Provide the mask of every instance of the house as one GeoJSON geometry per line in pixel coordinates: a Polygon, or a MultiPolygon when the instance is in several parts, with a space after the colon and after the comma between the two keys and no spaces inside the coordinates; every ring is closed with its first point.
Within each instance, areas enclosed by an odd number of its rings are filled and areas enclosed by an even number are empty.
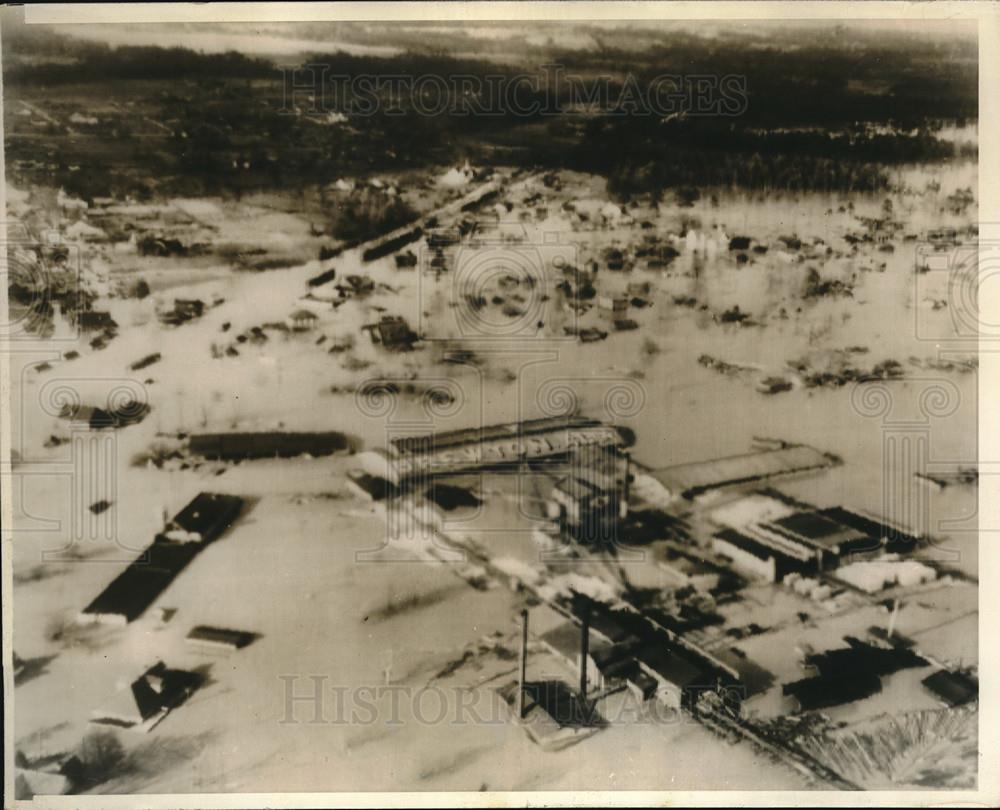
{"type": "Polygon", "coordinates": [[[199,299],[175,299],[173,309],[159,313],[159,320],[166,325],[179,325],[189,320],[201,317],[204,314],[205,306],[204,302],[199,299]]]}
{"type": "Polygon", "coordinates": [[[397,269],[407,269],[416,268],[418,261],[418,257],[410,250],[408,250],[403,253],[400,253],[395,256],[395,264],[397,269]]]}
{"type": "Polygon", "coordinates": [[[351,274],[346,276],[344,280],[334,286],[341,298],[360,297],[365,297],[373,292],[375,285],[373,280],[366,276],[362,276],[355,274],[351,274]]]}
{"type": "Polygon", "coordinates": [[[381,345],[392,351],[403,351],[411,349],[413,345],[419,338],[410,328],[406,321],[401,316],[383,315],[377,324],[367,325],[362,329],[369,332],[373,343],[381,345]]]}
{"type": "Polygon", "coordinates": [[[936,696],[945,706],[951,707],[962,705],[978,698],[978,683],[977,679],[959,672],[951,672],[947,670],[940,670],[922,680],[922,685],[936,696]]]}
{"type": "Polygon", "coordinates": [[[76,312],[76,319],[79,327],[83,332],[104,331],[112,332],[116,330],[118,325],[107,311],[92,310],[84,310],[76,312]]]}
{"type": "Polygon", "coordinates": [[[117,693],[109,703],[91,713],[90,722],[148,732],[168,714],[170,710],[184,701],[201,684],[201,677],[193,672],[169,669],[162,661],[158,661],[138,678],[117,693]]]}
{"type": "Polygon", "coordinates": [[[135,400],[131,400],[120,405],[114,411],[84,404],[65,404],[59,413],[59,418],[66,420],[78,425],[86,425],[89,430],[98,430],[108,428],[118,428],[141,422],[148,413],[150,409],[147,404],[135,400]]]}
{"type": "Polygon", "coordinates": [[[298,309],[289,315],[285,322],[292,331],[302,332],[300,331],[308,331],[314,328],[318,319],[316,314],[306,309],[298,309]]]}
{"type": "Polygon", "coordinates": [[[605,318],[616,320],[624,317],[628,310],[629,306],[629,298],[625,295],[619,295],[617,296],[598,296],[597,301],[598,309],[605,318]]]}
{"type": "Polygon", "coordinates": [[[257,636],[251,632],[221,628],[205,625],[198,625],[189,632],[185,640],[190,646],[220,651],[231,652],[242,648],[253,642],[257,636]]]}

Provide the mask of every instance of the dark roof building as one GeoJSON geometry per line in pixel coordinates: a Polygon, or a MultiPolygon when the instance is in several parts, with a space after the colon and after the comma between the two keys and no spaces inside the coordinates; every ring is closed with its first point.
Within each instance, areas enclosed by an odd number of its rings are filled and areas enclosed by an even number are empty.
{"type": "Polygon", "coordinates": [[[224,650],[238,650],[252,643],[257,638],[256,634],[248,631],[235,630],[204,625],[197,625],[187,634],[186,641],[191,645],[224,650]]]}
{"type": "Polygon", "coordinates": [[[777,519],[765,525],[790,539],[803,543],[832,556],[839,557],[852,553],[867,551],[877,551],[881,545],[878,539],[856,528],[843,524],[829,516],[817,511],[803,511],[777,519]]]}
{"type": "Polygon", "coordinates": [[[978,698],[978,680],[962,673],[940,670],[922,680],[922,685],[934,694],[945,704],[952,707],[962,705],[978,698]]]}
{"type": "Polygon", "coordinates": [[[128,686],[122,690],[106,705],[91,712],[91,722],[128,728],[144,726],[147,731],[172,708],[185,700],[200,685],[201,677],[195,673],[182,670],[168,669],[163,662],[159,661],[128,686]]]}

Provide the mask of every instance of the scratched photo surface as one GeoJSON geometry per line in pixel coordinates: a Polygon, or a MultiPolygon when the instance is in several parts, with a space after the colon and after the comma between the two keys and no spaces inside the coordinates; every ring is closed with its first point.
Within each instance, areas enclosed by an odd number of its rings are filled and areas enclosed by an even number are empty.
{"type": "Polygon", "coordinates": [[[12,723],[16,796],[324,791],[777,790],[974,790],[978,786],[978,336],[977,276],[999,249],[978,239],[979,49],[975,23],[858,21],[244,23],[25,25],[21,9],[4,9],[2,27],[6,269],[10,442],[3,494],[10,504],[12,723]]]}

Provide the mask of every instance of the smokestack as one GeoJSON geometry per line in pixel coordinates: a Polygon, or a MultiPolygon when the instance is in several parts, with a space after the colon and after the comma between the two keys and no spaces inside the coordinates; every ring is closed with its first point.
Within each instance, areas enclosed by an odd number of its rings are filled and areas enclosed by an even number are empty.
{"type": "Polygon", "coordinates": [[[894,601],[893,607],[887,632],[887,639],[891,640],[894,630],[900,604],[898,596],[894,601]]]}
{"type": "Polygon", "coordinates": [[[522,636],[520,652],[520,664],[517,699],[517,712],[519,720],[524,718],[524,692],[526,681],[527,655],[528,631],[528,610],[524,609],[521,613],[522,636]]]}
{"type": "Polygon", "coordinates": [[[589,636],[590,614],[590,605],[588,602],[583,609],[581,632],[580,673],[580,694],[581,698],[586,699],[587,693],[587,663],[589,655],[589,636]]]}
{"type": "Polygon", "coordinates": [[[622,503],[620,507],[620,513],[623,518],[627,513],[630,494],[630,453],[624,452],[624,478],[622,490],[622,503]]]}

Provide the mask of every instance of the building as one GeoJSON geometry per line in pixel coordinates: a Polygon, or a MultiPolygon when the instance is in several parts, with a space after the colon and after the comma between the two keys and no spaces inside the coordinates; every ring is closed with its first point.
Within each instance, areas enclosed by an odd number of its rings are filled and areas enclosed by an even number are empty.
{"type": "Polygon", "coordinates": [[[180,573],[207,544],[215,540],[236,520],[243,506],[243,500],[236,496],[200,493],[157,534],[152,544],[105,588],[76,618],[82,623],[126,624],[141,616],[180,573]]]}
{"type": "Polygon", "coordinates": [[[205,625],[197,625],[190,631],[185,639],[189,646],[226,652],[236,651],[252,643],[257,637],[255,633],[244,631],[221,628],[205,625]]]}
{"type": "Polygon", "coordinates": [[[259,432],[237,432],[192,434],[188,440],[188,449],[192,454],[212,459],[231,460],[244,460],[264,458],[292,458],[304,455],[316,457],[349,452],[351,448],[349,438],[344,434],[336,431],[324,432],[304,432],[263,431],[259,432]]]}
{"type": "Polygon", "coordinates": [[[624,318],[628,311],[629,307],[629,298],[625,295],[620,295],[616,296],[598,296],[597,301],[597,305],[602,317],[612,320],[616,320],[624,318]]]}
{"type": "Polygon", "coordinates": [[[778,559],[774,550],[754,538],[730,528],[725,528],[712,536],[712,547],[714,551],[732,560],[738,570],[769,582],[777,582],[784,575],[779,573],[778,559]]]}
{"type": "Polygon", "coordinates": [[[559,658],[579,677],[582,657],[586,655],[586,683],[588,692],[605,690],[615,682],[623,682],[636,668],[635,653],[641,642],[629,632],[622,635],[615,634],[615,640],[588,623],[586,650],[583,641],[583,625],[565,618],[562,623],[544,631],[533,631],[538,639],[551,653],[559,658]]]}
{"type": "Polygon", "coordinates": [[[663,549],[661,553],[655,560],[658,569],[664,573],[674,587],[681,587],[690,586],[703,593],[707,593],[719,587],[722,573],[719,568],[699,559],[679,554],[668,549],[663,549]]]}
{"type": "Polygon", "coordinates": [[[150,408],[146,403],[130,400],[113,410],[82,404],[70,404],[64,405],[59,414],[59,418],[69,421],[77,425],[86,425],[89,430],[99,430],[109,428],[119,428],[141,422],[149,412],[150,408]]]}
{"type": "Polygon", "coordinates": [[[651,643],[637,653],[638,668],[641,672],[656,683],[655,697],[665,705],[677,709],[689,707],[693,704],[699,688],[714,688],[715,682],[698,664],[662,643],[651,643]]]}
{"type": "Polygon", "coordinates": [[[822,556],[824,563],[835,561],[850,554],[854,554],[879,551],[881,547],[880,539],[856,528],[839,522],[829,515],[818,511],[800,511],[777,519],[764,525],[782,536],[804,547],[810,548],[822,556]]]}
{"type": "Polygon", "coordinates": [[[566,474],[576,474],[582,467],[581,463],[565,463],[581,448],[602,448],[616,452],[625,445],[621,434],[613,427],[585,417],[567,416],[546,418],[449,431],[398,437],[390,440],[388,451],[388,470],[391,481],[397,484],[407,479],[447,475],[483,470],[519,470],[524,462],[544,460],[565,464],[566,474]]]}
{"type": "Polygon", "coordinates": [[[173,308],[160,313],[158,317],[161,322],[166,325],[179,325],[190,320],[198,318],[204,314],[205,308],[204,302],[199,299],[175,299],[173,308]]]}
{"type": "Polygon", "coordinates": [[[317,315],[309,310],[303,308],[295,311],[290,314],[286,321],[289,328],[293,331],[299,332],[312,330],[315,326],[318,319],[317,315]]]}
{"type": "Polygon", "coordinates": [[[107,311],[93,310],[84,310],[76,312],[77,323],[82,332],[104,331],[113,332],[117,330],[118,325],[107,311]]]}
{"type": "Polygon", "coordinates": [[[973,677],[957,672],[951,672],[947,670],[940,670],[922,680],[922,685],[937,697],[942,704],[949,707],[962,705],[978,698],[978,681],[973,677]]]}
{"type": "Polygon", "coordinates": [[[90,723],[109,725],[147,732],[163,719],[170,710],[184,701],[201,683],[201,677],[193,672],[169,669],[162,661],[158,661],[131,684],[120,690],[110,702],[91,713],[90,723]]]}
{"type": "Polygon", "coordinates": [[[405,351],[411,349],[413,345],[419,338],[410,328],[405,319],[400,316],[383,315],[377,324],[365,325],[362,329],[369,332],[372,342],[393,351],[405,351]]]}
{"type": "Polygon", "coordinates": [[[627,502],[623,496],[623,485],[613,477],[580,471],[559,480],[552,491],[547,506],[549,517],[558,521],[560,526],[582,542],[610,541],[615,539],[618,522],[627,514],[627,502]]]}

